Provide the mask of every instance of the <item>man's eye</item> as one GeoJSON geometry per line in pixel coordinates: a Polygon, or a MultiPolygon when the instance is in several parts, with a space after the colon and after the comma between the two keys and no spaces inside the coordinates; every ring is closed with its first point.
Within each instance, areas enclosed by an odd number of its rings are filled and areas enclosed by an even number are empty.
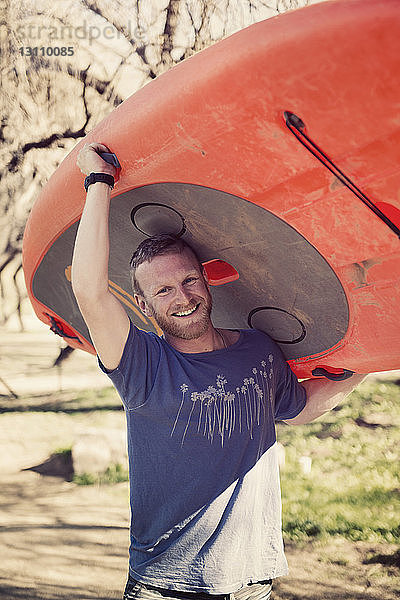
{"type": "Polygon", "coordinates": [[[185,281],[184,283],[192,283],[198,280],[197,279],[196,277],[188,277],[185,281]]]}
{"type": "Polygon", "coordinates": [[[161,295],[166,293],[168,292],[168,288],[166,287],[162,288],[157,292],[157,295],[161,295]]]}

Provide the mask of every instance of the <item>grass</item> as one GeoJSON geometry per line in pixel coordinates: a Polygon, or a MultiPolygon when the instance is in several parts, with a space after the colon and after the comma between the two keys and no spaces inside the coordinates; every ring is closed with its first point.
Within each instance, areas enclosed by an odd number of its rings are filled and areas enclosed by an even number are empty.
{"type": "Polygon", "coordinates": [[[400,487],[399,474],[400,420],[400,387],[394,383],[370,383],[366,382],[348,398],[342,406],[312,424],[296,427],[278,424],[278,438],[285,448],[285,466],[281,471],[283,503],[283,526],[286,539],[297,541],[323,538],[327,536],[341,536],[349,540],[358,541],[400,543],[400,487]],[[306,455],[313,461],[309,475],[303,472],[298,459],[306,455]]]}
{"type": "Polygon", "coordinates": [[[66,446],[68,447],[62,447],[58,448],[54,451],[53,455],[56,455],[66,457],[68,458],[71,457],[72,451],[72,447],[70,446],[66,446]]]}
{"type": "Polygon", "coordinates": [[[128,481],[128,472],[123,466],[119,464],[110,465],[105,472],[101,474],[97,474],[85,473],[79,475],[75,474],[72,481],[78,485],[109,485],[118,483],[128,481]]]}

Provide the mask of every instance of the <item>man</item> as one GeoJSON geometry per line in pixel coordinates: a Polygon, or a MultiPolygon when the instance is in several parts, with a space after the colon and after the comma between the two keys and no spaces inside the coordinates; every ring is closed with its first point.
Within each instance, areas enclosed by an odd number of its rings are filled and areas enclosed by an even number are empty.
{"type": "Polygon", "coordinates": [[[272,579],[287,573],[281,530],[281,509],[276,447],[275,420],[299,425],[309,422],[336,406],[364,377],[356,375],[344,382],[312,380],[300,384],[288,366],[276,344],[264,333],[253,330],[238,331],[214,328],[210,316],[212,302],[204,271],[192,249],[178,239],[166,235],[144,240],[130,261],[135,300],[143,312],[156,320],[163,332],[163,337],[140,331],[132,325],[125,311],[108,287],[108,212],[114,167],[104,162],[98,153],[108,148],[94,142],[81,149],[77,163],[84,174],[100,173],[87,188],[87,197],[76,239],[72,270],[72,285],[81,311],[89,329],[102,368],[107,372],[121,396],[127,416],[132,515],[129,577],[123,598],[144,600],[157,597],[206,599],[227,598],[233,594],[240,599],[270,597],[272,579]]]}

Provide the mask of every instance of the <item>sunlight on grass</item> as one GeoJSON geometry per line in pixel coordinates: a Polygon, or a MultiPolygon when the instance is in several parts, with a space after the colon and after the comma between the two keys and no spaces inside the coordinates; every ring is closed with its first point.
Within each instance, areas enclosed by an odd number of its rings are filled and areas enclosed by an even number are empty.
{"type": "Polygon", "coordinates": [[[312,424],[296,427],[278,424],[278,438],[285,449],[285,465],[281,470],[283,501],[283,527],[287,539],[298,540],[321,538],[328,535],[339,535],[354,541],[364,541],[400,543],[400,487],[399,474],[400,420],[400,387],[394,383],[376,384],[366,382],[348,398],[344,405],[312,424]],[[305,456],[310,457],[312,462],[311,473],[304,473],[298,459],[305,456]]]}
{"type": "Polygon", "coordinates": [[[85,473],[77,475],[76,473],[73,478],[73,482],[79,485],[109,485],[123,482],[128,481],[128,472],[123,466],[119,464],[110,465],[104,473],[100,474],[85,473]]]}

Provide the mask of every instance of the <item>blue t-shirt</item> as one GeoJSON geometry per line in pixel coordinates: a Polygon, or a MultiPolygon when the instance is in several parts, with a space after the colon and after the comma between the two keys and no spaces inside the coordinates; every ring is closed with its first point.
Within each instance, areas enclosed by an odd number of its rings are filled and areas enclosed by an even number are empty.
{"type": "Polygon", "coordinates": [[[276,442],[275,421],[293,418],[303,409],[307,395],[284,359],[278,346],[264,333],[254,330],[242,330],[237,342],[225,349],[195,354],[179,352],[157,335],[138,330],[132,324],[119,366],[108,374],[122,398],[127,418],[131,513],[130,573],[135,579],[158,587],[187,591],[223,594],[236,591],[248,583],[277,577],[287,573],[281,530],[281,505],[276,442]]]}

